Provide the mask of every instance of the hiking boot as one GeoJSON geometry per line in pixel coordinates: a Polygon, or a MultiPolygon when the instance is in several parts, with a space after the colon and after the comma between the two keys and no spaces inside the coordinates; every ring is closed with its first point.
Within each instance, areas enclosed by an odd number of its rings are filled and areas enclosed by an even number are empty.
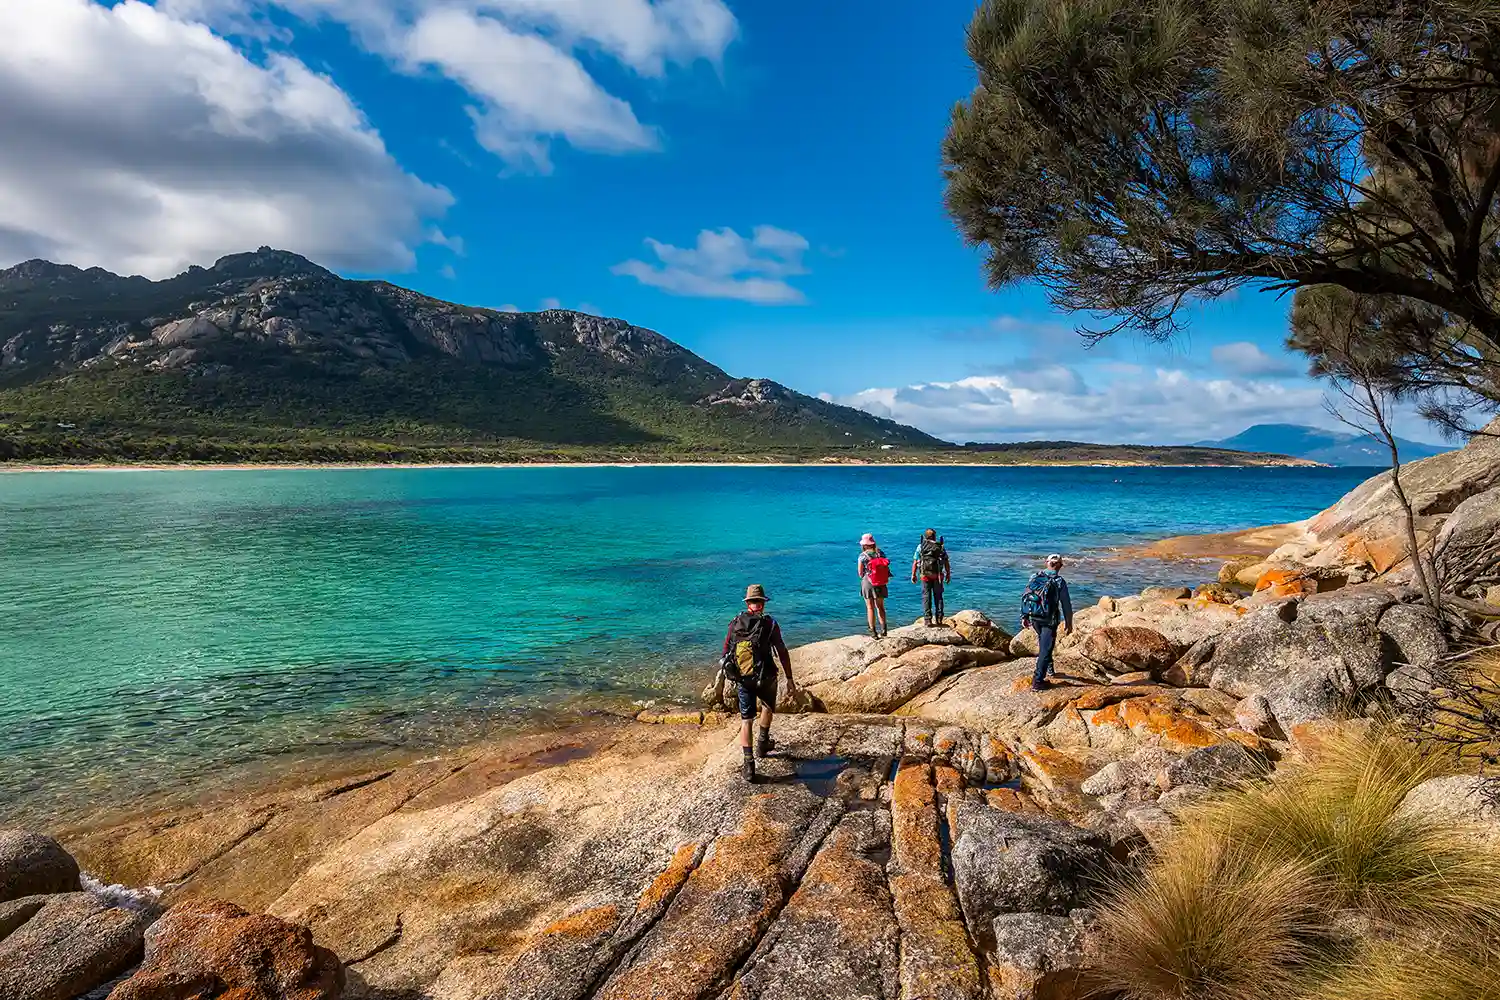
{"type": "Polygon", "coordinates": [[[746,782],[754,785],[757,781],[753,756],[745,755],[742,767],[742,774],[746,782]]]}
{"type": "Polygon", "coordinates": [[[1031,688],[1034,691],[1039,691],[1046,690],[1050,685],[1046,679],[1039,681],[1033,681],[1031,688]]]}
{"type": "Polygon", "coordinates": [[[756,741],[755,752],[755,756],[761,758],[765,758],[771,754],[775,749],[776,745],[774,740],[768,735],[756,741]]]}

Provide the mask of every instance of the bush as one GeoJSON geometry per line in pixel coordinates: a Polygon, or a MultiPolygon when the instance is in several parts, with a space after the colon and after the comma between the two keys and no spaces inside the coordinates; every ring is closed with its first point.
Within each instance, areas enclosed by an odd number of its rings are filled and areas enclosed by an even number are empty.
{"type": "Polygon", "coordinates": [[[1274,998],[1418,997],[1448,1000],[1449,993],[1329,993],[1335,983],[1351,983],[1366,974],[1396,980],[1397,956],[1444,936],[1461,935],[1484,941],[1500,929],[1500,852],[1463,838],[1461,830],[1445,821],[1398,815],[1399,806],[1413,786],[1451,771],[1450,761],[1426,748],[1377,732],[1328,742],[1314,762],[1284,765],[1271,780],[1215,800],[1186,815],[1182,826],[1138,879],[1115,887],[1103,909],[1102,987],[1137,1000],[1263,1000],[1274,998]],[[1385,942],[1378,951],[1364,939],[1385,942]]]}
{"type": "Polygon", "coordinates": [[[1383,942],[1369,945],[1307,997],[1307,1000],[1500,1000],[1500,956],[1493,943],[1474,937],[1457,937],[1419,944],[1383,942]]]}

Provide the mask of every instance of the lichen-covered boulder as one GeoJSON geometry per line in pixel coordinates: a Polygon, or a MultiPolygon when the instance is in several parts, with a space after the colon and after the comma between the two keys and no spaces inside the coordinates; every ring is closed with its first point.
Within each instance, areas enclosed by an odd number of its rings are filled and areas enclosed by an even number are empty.
{"type": "Polygon", "coordinates": [[[1108,839],[1099,833],[1044,816],[1013,813],[967,799],[959,810],[952,859],[954,879],[963,913],[971,926],[980,926],[1005,913],[1041,913],[1064,915],[1086,903],[1099,884],[1098,879],[1110,863],[1108,839]]]}
{"type": "Polygon", "coordinates": [[[1348,589],[1299,601],[1286,599],[1251,612],[1220,636],[1207,663],[1191,671],[1193,681],[1242,698],[1263,694],[1282,728],[1356,709],[1369,694],[1380,686],[1390,668],[1379,627],[1382,615],[1397,603],[1392,591],[1383,587],[1348,589]]]}
{"type": "Polygon", "coordinates": [[[1438,576],[1445,586],[1456,590],[1481,592],[1500,582],[1500,487],[1469,497],[1456,507],[1444,523],[1435,543],[1433,564],[1438,576]]]}
{"type": "Polygon", "coordinates": [[[214,990],[212,995],[237,1000],[335,1000],[343,994],[345,979],[343,964],[335,953],[315,945],[310,930],[268,915],[252,914],[233,904],[209,900],[194,900],[175,905],[147,933],[145,956],[141,969],[110,993],[110,1000],[181,1000],[185,984],[196,984],[201,991],[214,990]]]}
{"type": "Polygon", "coordinates": [[[969,645],[1007,653],[1013,637],[981,612],[974,610],[963,610],[952,616],[946,624],[961,635],[969,645]]]}
{"type": "Polygon", "coordinates": [[[991,967],[996,996],[1026,1000],[1086,1000],[1096,993],[1087,979],[1087,971],[1098,962],[1099,941],[1091,910],[1079,909],[1066,916],[1035,913],[1001,914],[994,919],[992,926],[995,948],[991,967]]]}
{"type": "Polygon", "coordinates": [[[1155,630],[1134,626],[1107,626],[1090,633],[1082,646],[1083,655],[1112,674],[1121,674],[1140,671],[1155,672],[1170,667],[1184,651],[1155,630]]]}

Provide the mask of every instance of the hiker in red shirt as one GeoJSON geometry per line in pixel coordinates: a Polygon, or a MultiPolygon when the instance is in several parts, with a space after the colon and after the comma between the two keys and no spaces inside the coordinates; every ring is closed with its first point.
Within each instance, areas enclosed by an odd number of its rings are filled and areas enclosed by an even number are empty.
{"type": "Polygon", "coordinates": [[[857,569],[861,584],[861,594],[865,601],[870,634],[877,639],[888,633],[885,603],[888,596],[888,587],[891,576],[889,560],[878,546],[872,534],[866,532],[860,540],[861,549],[857,569]]]}

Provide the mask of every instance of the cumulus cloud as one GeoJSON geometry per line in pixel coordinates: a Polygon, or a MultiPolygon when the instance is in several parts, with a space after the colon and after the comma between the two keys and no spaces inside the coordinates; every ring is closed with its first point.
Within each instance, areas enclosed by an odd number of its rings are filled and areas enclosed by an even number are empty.
{"type": "Polygon", "coordinates": [[[1174,443],[1229,436],[1259,422],[1285,422],[1288,413],[1318,412],[1322,397],[1316,388],[1262,380],[1196,379],[1179,370],[1161,369],[1118,377],[1101,386],[1090,386],[1077,371],[1061,366],[1008,375],[977,376],[952,382],[869,389],[837,400],[879,416],[891,418],[953,441],[997,441],[1039,439],[1068,439],[1112,443],[1174,443]]]}
{"type": "Polygon", "coordinates": [[[1250,377],[1263,376],[1283,376],[1296,374],[1296,368],[1288,357],[1270,355],[1254,343],[1242,341],[1217,345],[1211,349],[1212,360],[1220,368],[1228,373],[1250,377]]]}
{"type": "Polygon", "coordinates": [[[236,32],[274,38],[280,35],[267,13],[277,9],[308,21],[333,21],[347,26],[363,46],[408,74],[435,70],[461,86],[475,102],[469,109],[477,142],[513,168],[545,173],[552,169],[551,143],[560,139],[579,149],[606,154],[650,150],[660,145],[657,130],[640,122],[632,105],[602,85],[578,57],[583,54],[608,57],[641,77],[662,77],[670,65],[686,66],[701,60],[717,63],[738,33],[738,22],[722,0],[163,0],[169,8],[236,32]]]}
{"type": "Polygon", "coordinates": [[[731,228],[701,231],[693,248],[682,248],[651,239],[646,240],[658,263],[630,260],[615,266],[613,272],[675,295],[738,300],[760,304],[798,304],[806,301],[802,292],[789,283],[787,279],[808,273],[803,262],[810,245],[802,235],[770,226],[758,226],[748,240],[731,228]]]}
{"type": "Polygon", "coordinates": [[[335,267],[357,270],[405,269],[414,263],[413,247],[431,238],[431,221],[451,204],[451,196],[405,172],[389,154],[377,132],[339,86],[286,54],[256,64],[211,30],[135,0],[106,7],[87,0],[3,0],[0,11],[0,218],[0,264],[37,256],[156,277],[263,244],[292,249],[335,267]]]}

